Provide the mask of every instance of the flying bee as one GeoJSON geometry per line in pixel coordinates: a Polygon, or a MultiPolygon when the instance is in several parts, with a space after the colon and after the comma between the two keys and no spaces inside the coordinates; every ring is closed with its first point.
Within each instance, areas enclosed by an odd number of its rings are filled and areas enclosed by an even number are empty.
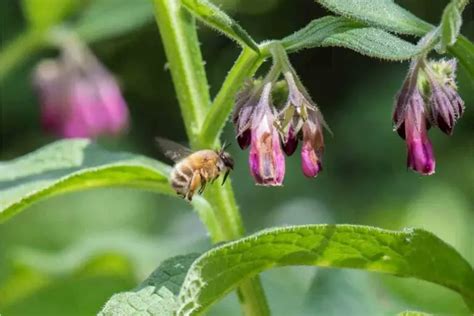
{"type": "Polygon", "coordinates": [[[224,172],[222,184],[223,185],[234,166],[234,160],[228,152],[224,152],[227,146],[225,145],[219,150],[214,150],[206,149],[193,152],[188,148],[169,140],[157,137],[157,141],[162,150],[164,155],[175,162],[170,178],[171,185],[178,195],[191,201],[196,189],[200,195],[210,181],[212,183],[224,172]]]}

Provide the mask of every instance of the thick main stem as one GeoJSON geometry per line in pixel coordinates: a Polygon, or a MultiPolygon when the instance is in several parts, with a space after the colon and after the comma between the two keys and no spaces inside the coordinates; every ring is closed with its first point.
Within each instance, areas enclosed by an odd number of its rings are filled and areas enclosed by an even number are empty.
{"type": "Polygon", "coordinates": [[[192,146],[196,146],[197,134],[203,122],[205,115],[210,104],[210,98],[206,76],[197,36],[194,18],[185,10],[181,6],[179,0],[155,0],[155,13],[156,19],[163,43],[177,96],[181,109],[182,115],[185,125],[187,134],[192,146]]]}
{"type": "MultiPolygon", "coordinates": [[[[207,80],[205,74],[204,65],[200,51],[196,31],[195,22],[192,16],[181,7],[179,0],[154,0],[155,6],[155,14],[167,57],[188,137],[192,147],[197,148],[207,145],[201,142],[200,134],[210,103],[207,80]]],[[[214,242],[227,241],[242,237],[244,230],[230,181],[223,186],[216,184],[208,188],[206,197],[211,207],[200,207],[200,215],[214,242]]],[[[238,292],[244,315],[255,316],[260,315],[264,316],[269,314],[267,303],[258,277],[244,281],[240,284],[238,292]]]]}

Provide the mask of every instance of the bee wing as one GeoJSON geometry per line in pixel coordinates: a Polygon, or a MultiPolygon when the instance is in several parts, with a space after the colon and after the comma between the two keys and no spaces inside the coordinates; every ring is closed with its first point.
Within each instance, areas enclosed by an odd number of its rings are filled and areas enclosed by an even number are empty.
{"type": "Polygon", "coordinates": [[[164,138],[158,137],[156,137],[156,140],[160,148],[164,155],[175,162],[176,162],[188,156],[192,153],[191,149],[188,148],[182,145],[170,140],[164,138]]]}

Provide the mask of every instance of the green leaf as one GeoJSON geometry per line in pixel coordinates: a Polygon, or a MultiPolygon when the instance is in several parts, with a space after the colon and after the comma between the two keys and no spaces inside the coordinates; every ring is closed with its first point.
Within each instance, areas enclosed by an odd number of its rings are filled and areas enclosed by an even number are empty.
{"type": "Polygon", "coordinates": [[[188,10],[194,15],[208,25],[223,33],[223,34],[236,41],[243,46],[247,46],[253,49],[254,51],[259,52],[258,46],[246,31],[234,20],[218,7],[206,0],[182,0],[181,2],[187,10],[188,10]]]}
{"type": "Polygon", "coordinates": [[[416,311],[405,311],[398,314],[396,315],[399,316],[431,316],[432,314],[425,313],[416,311]]]}
{"type": "Polygon", "coordinates": [[[348,48],[367,56],[380,58],[390,60],[405,60],[411,58],[420,52],[419,48],[412,44],[380,29],[371,27],[367,27],[360,23],[341,17],[328,16],[311,21],[307,26],[282,40],[283,44],[287,50],[294,51],[305,48],[335,46],[348,48]]]}
{"type": "Polygon", "coordinates": [[[50,0],[46,1],[42,0],[23,0],[22,5],[23,11],[27,20],[32,28],[44,29],[62,21],[66,17],[77,9],[79,4],[79,0],[50,0]]]}
{"type": "Polygon", "coordinates": [[[323,267],[352,268],[395,275],[401,277],[411,277],[435,283],[451,289],[462,295],[466,303],[474,310],[474,271],[468,262],[450,246],[432,234],[423,230],[416,229],[400,231],[391,231],[370,227],[350,225],[305,225],[270,229],[210,250],[197,259],[190,268],[184,281],[178,297],[180,306],[178,315],[199,314],[237,286],[240,282],[265,270],[275,267],[293,265],[310,265],[323,267]]]}
{"type": "Polygon", "coordinates": [[[460,35],[454,45],[448,48],[448,52],[454,56],[459,60],[461,64],[467,71],[471,78],[471,81],[474,82],[474,44],[465,37],[460,35]]]}
{"type": "Polygon", "coordinates": [[[112,153],[101,149],[87,139],[76,139],[59,141],[44,147],[34,152],[8,162],[0,162],[0,223],[37,201],[61,193],[99,187],[110,186],[136,187],[171,194],[172,190],[168,183],[169,167],[159,162],[143,156],[126,153],[112,153]]]}
{"type": "Polygon", "coordinates": [[[374,26],[382,28],[388,31],[405,34],[423,35],[432,29],[432,25],[420,19],[408,11],[398,5],[392,0],[314,0],[331,11],[343,16],[374,26]]]}
{"type": "Polygon", "coordinates": [[[135,290],[116,294],[108,301],[99,315],[103,316],[108,315],[129,315],[142,313],[148,315],[168,315],[172,316],[177,308],[176,296],[180,289],[186,273],[193,262],[198,256],[198,254],[190,254],[183,256],[177,256],[165,261],[135,290]]]}
{"type": "Polygon", "coordinates": [[[441,30],[441,50],[445,51],[446,47],[453,45],[456,41],[459,34],[462,23],[462,19],[461,14],[456,4],[457,3],[452,2],[447,5],[443,13],[440,26],[441,30]]]}
{"type": "Polygon", "coordinates": [[[391,34],[380,29],[369,27],[371,28],[358,28],[341,33],[336,34],[327,38],[323,41],[321,46],[332,46],[349,48],[361,54],[388,60],[408,60],[420,53],[421,51],[418,47],[391,34]]]}
{"type": "Polygon", "coordinates": [[[153,21],[153,6],[150,0],[136,0],[132,1],[126,0],[94,0],[91,4],[82,14],[75,27],[76,32],[86,41],[92,42],[120,35],[134,30],[152,21],[153,21]]]}

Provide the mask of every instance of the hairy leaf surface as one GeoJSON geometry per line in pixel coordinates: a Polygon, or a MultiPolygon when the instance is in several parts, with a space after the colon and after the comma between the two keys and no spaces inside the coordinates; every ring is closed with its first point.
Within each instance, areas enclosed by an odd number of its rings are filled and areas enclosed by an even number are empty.
{"type": "Polygon", "coordinates": [[[143,156],[126,153],[111,153],[100,148],[86,139],[76,139],[74,140],[62,140],[46,146],[36,151],[14,160],[0,163],[0,221],[1,223],[31,204],[48,197],[61,193],[98,187],[115,186],[134,187],[166,193],[171,193],[171,189],[168,184],[169,167],[152,159],[143,156]]]}
{"type": "Polygon", "coordinates": [[[461,294],[468,305],[474,309],[474,271],[468,262],[450,246],[429,232],[421,230],[392,231],[363,226],[341,225],[307,225],[270,229],[236,241],[215,248],[205,253],[195,261],[189,270],[179,294],[179,306],[178,315],[188,315],[199,314],[237,286],[239,282],[270,268],[292,265],[311,265],[323,267],[352,268],[389,274],[404,277],[411,277],[443,285],[461,294]]]}
{"type": "Polygon", "coordinates": [[[441,45],[443,52],[447,46],[451,46],[455,43],[460,31],[462,23],[462,19],[460,11],[455,3],[449,3],[446,7],[443,13],[440,28],[441,26],[441,45]]]}
{"type": "Polygon", "coordinates": [[[309,48],[329,46],[345,47],[367,56],[380,58],[390,60],[404,60],[412,58],[421,51],[414,45],[391,34],[383,30],[372,27],[367,27],[360,23],[341,17],[328,16],[311,21],[307,26],[293,34],[283,39],[283,45],[290,51],[294,51],[305,48],[309,48]]]}
{"type": "Polygon", "coordinates": [[[108,301],[103,309],[99,314],[103,316],[108,315],[130,315],[134,314],[155,315],[163,316],[168,315],[172,316],[177,308],[176,296],[179,292],[181,285],[188,270],[193,261],[199,256],[196,253],[183,256],[176,256],[165,261],[138,287],[134,290],[116,294],[108,301]]]}
{"type": "Polygon", "coordinates": [[[343,16],[375,26],[380,27],[393,32],[407,34],[422,35],[431,30],[432,26],[398,5],[392,0],[314,0],[331,11],[343,16]]]}
{"type": "Polygon", "coordinates": [[[182,4],[194,15],[208,25],[223,33],[230,38],[235,40],[242,45],[247,46],[258,52],[259,50],[258,46],[250,36],[240,25],[217,6],[206,0],[181,0],[182,4]]]}

